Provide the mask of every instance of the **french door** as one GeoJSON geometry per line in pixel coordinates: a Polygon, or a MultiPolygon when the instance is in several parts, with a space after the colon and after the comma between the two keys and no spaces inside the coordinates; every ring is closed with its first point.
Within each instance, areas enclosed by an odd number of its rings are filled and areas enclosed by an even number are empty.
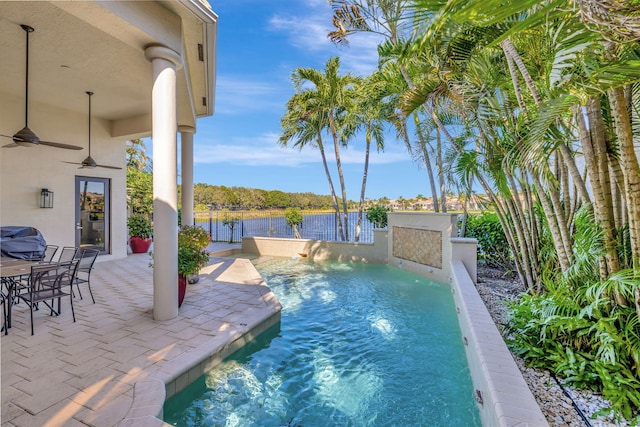
{"type": "Polygon", "coordinates": [[[82,248],[98,249],[102,255],[110,253],[110,179],[106,178],[100,178],[76,176],[75,181],[76,203],[76,246],[82,248]]]}

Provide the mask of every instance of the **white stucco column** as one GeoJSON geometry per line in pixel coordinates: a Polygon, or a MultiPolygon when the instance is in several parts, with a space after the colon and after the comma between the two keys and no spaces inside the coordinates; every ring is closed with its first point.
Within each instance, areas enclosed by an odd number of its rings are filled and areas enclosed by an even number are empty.
{"type": "Polygon", "coordinates": [[[152,64],[153,75],[152,104],[153,180],[154,233],[153,304],[153,318],[160,321],[172,319],[178,315],[177,230],[177,158],[176,71],[182,64],[181,56],[172,50],[162,46],[150,46],[145,49],[145,56],[152,64]]]}
{"type": "Polygon", "coordinates": [[[195,132],[194,128],[190,126],[179,126],[179,130],[181,134],[181,179],[182,197],[181,201],[182,207],[182,225],[194,225],[194,206],[193,173],[193,136],[195,132]]]}

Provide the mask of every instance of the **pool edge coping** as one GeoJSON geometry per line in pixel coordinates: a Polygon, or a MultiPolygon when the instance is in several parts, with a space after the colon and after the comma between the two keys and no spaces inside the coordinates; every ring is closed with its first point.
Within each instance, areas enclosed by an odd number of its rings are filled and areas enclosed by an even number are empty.
{"type": "Polygon", "coordinates": [[[474,391],[483,426],[549,427],[548,423],[499,331],[480,296],[462,260],[451,260],[452,274],[451,286],[470,371],[474,387],[474,391]]]}

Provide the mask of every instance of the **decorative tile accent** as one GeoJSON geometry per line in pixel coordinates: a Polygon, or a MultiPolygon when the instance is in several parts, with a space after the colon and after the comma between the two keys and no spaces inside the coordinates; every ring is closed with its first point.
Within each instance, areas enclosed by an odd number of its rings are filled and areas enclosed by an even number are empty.
{"type": "Polygon", "coordinates": [[[435,268],[442,269],[442,232],[438,231],[415,228],[400,227],[395,226],[392,233],[393,245],[392,252],[394,257],[414,262],[435,268]]]}

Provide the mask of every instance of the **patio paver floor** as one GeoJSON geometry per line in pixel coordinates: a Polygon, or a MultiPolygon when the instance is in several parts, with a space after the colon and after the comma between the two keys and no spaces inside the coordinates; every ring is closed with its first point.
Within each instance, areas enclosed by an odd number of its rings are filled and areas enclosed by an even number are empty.
{"type": "Polygon", "coordinates": [[[186,296],[178,317],[167,321],[154,321],[152,317],[153,297],[152,271],[148,266],[150,259],[148,254],[138,254],[122,259],[96,263],[91,279],[96,304],[92,303],[87,289],[83,288],[84,299],[74,298],[77,322],[73,323],[68,300],[63,300],[63,313],[60,317],[49,316],[45,309],[34,313],[35,335],[30,336],[29,311],[23,302],[14,307],[13,325],[8,335],[1,338],[1,404],[0,421],[3,426],[68,426],[163,425],[153,416],[159,407],[158,396],[164,396],[164,390],[148,392],[150,386],[183,382],[187,371],[203,369],[203,360],[218,349],[228,349],[231,342],[247,340],[255,328],[260,332],[262,323],[279,319],[280,304],[248,260],[212,257],[210,265],[204,268],[197,285],[188,285],[186,296]]]}

